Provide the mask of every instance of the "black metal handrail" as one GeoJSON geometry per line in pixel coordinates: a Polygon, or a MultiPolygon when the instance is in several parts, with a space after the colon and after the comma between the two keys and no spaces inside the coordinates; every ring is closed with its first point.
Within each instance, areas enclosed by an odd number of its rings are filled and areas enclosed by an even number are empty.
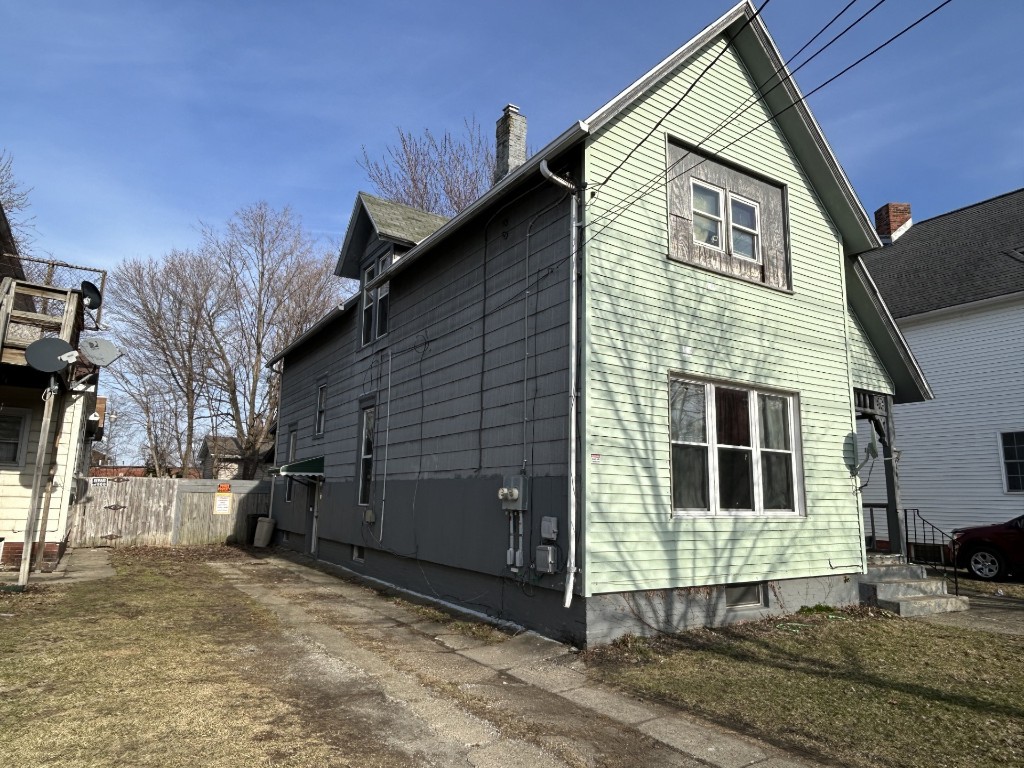
{"type": "Polygon", "coordinates": [[[941,570],[945,576],[951,571],[953,583],[953,593],[959,596],[957,563],[958,559],[957,542],[952,536],[930,522],[922,516],[918,508],[903,509],[906,540],[905,550],[907,561],[926,565],[934,569],[941,570]]]}

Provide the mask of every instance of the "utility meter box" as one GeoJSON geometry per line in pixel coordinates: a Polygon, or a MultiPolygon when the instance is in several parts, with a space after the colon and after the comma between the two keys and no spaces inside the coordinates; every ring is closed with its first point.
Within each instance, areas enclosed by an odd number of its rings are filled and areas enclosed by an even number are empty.
{"type": "Polygon", "coordinates": [[[551,545],[541,545],[536,548],[535,567],[537,573],[546,574],[553,574],[557,572],[558,568],[558,547],[551,545]]]}
{"type": "Polygon", "coordinates": [[[501,502],[503,511],[526,511],[528,507],[528,492],[529,486],[527,476],[519,474],[503,477],[503,485],[498,491],[498,497],[501,502]]]}
{"type": "Polygon", "coordinates": [[[541,518],[541,539],[548,541],[556,541],[558,533],[558,518],[546,516],[541,518]]]}

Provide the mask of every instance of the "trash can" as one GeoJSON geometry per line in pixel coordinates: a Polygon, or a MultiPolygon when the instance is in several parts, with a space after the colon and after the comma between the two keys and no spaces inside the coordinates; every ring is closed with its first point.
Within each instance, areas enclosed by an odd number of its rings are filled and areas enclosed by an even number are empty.
{"type": "Polygon", "coordinates": [[[253,546],[259,548],[264,548],[269,545],[275,525],[275,521],[269,517],[259,517],[257,523],[253,546]]]}
{"type": "Polygon", "coordinates": [[[245,529],[244,538],[241,543],[245,545],[252,545],[255,539],[259,518],[262,516],[258,513],[246,515],[245,524],[245,529]]]}

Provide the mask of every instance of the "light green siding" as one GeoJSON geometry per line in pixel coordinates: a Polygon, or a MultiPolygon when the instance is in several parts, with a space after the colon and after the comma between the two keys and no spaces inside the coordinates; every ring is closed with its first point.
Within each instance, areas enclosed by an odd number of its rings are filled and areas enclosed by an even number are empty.
{"type": "MultiPolygon", "coordinates": [[[[668,588],[855,572],[862,568],[863,550],[858,496],[843,454],[851,450],[854,429],[842,255],[838,235],[780,132],[770,123],[723,152],[725,158],[787,186],[793,292],[769,288],[669,259],[665,170],[666,134],[696,145],[751,94],[753,85],[733,50],[728,50],[648,140],[643,138],[725,44],[720,37],[664,78],[588,140],[585,172],[590,183],[602,181],[638,141],[644,141],[609,182],[587,198],[584,361],[585,593],[668,588]],[[672,517],[668,391],[670,373],[786,390],[799,395],[805,502],[802,515],[672,517]],[[625,208],[621,203],[638,187],[654,180],[649,190],[625,208]]],[[[704,146],[711,153],[764,120],[768,115],[759,103],[704,146]]]]}
{"type": "Polygon", "coordinates": [[[851,309],[849,320],[849,345],[853,386],[859,388],[882,393],[893,394],[894,390],[892,382],[855,313],[851,309]]]}

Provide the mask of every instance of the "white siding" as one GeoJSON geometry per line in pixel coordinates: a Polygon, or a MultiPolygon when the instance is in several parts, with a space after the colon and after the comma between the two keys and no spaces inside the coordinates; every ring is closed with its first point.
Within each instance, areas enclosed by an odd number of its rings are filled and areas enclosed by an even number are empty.
{"type": "MultiPolygon", "coordinates": [[[[1003,431],[1024,430],[1024,301],[1017,301],[901,323],[901,327],[935,394],[935,401],[896,406],[895,412],[903,508],[918,508],[926,519],[947,532],[960,526],[1003,522],[1024,513],[1024,495],[1005,493],[997,434],[1003,431]]],[[[865,496],[865,502],[884,502],[885,490],[880,458],[865,496]]]]}

